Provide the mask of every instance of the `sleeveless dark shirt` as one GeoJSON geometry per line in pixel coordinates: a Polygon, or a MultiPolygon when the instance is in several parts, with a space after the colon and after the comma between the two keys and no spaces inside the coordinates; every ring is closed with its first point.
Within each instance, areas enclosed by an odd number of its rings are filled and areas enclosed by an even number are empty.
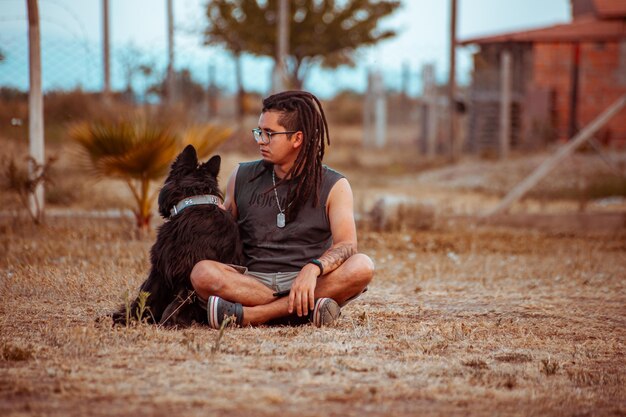
{"type": "MultiPolygon", "coordinates": [[[[331,188],[343,175],[323,165],[322,182],[317,207],[312,206],[312,198],[302,206],[296,218],[281,228],[277,227],[276,217],[279,212],[273,188],[271,169],[266,169],[261,160],[252,162],[240,163],[235,184],[235,201],[238,212],[238,222],[244,249],[245,264],[251,271],[262,272],[287,272],[298,271],[309,261],[322,255],[332,244],[332,237],[326,209],[326,204],[331,188]],[[249,181],[263,171],[262,175],[251,182],[249,181]]],[[[287,181],[276,188],[282,210],[286,208],[287,181]]]]}

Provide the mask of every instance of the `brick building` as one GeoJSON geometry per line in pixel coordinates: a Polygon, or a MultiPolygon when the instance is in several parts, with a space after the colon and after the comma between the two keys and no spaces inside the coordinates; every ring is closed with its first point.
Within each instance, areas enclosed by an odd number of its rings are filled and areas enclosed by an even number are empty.
{"type": "MultiPolygon", "coordinates": [[[[460,45],[476,45],[480,48],[474,55],[472,82],[469,92],[468,136],[465,145],[469,151],[498,150],[502,121],[500,106],[503,95],[503,74],[508,73],[507,81],[510,113],[505,120],[511,124],[506,133],[513,148],[524,149],[536,148],[557,140],[566,140],[591,121],[626,92],[626,0],[571,0],[572,22],[538,29],[464,40],[460,45]]],[[[626,146],[626,109],[622,109],[597,135],[597,139],[606,144],[626,146]]]]}

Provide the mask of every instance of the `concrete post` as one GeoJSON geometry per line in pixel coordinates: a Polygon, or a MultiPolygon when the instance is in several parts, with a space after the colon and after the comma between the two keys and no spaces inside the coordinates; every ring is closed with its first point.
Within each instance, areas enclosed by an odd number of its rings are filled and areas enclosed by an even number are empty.
{"type": "Polygon", "coordinates": [[[286,61],[289,51],[289,27],[290,15],[289,0],[280,0],[278,14],[278,24],[276,60],[274,72],[274,92],[284,91],[288,86],[288,81],[286,71],[286,61]]]}
{"type": "Polygon", "coordinates": [[[176,99],[176,91],[175,93],[176,86],[174,74],[174,61],[175,57],[174,48],[174,23],[173,4],[173,0],[167,0],[167,40],[168,56],[166,81],[167,87],[167,100],[171,105],[176,99]]]}
{"type": "Polygon", "coordinates": [[[103,92],[105,97],[109,96],[111,91],[110,76],[110,48],[109,17],[109,0],[103,0],[102,4],[103,10],[103,60],[104,66],[103,70],[104,74],[103,92]]]}
{"type": "MultiPolygon", "coordinates": [[[[31,163],[29,167],[29,175],[32,180],[39,174],[35,165],[44,166],[44,129],[42,83],[40,35],[38,4],[37,0],[27,0],[28,11],[29,37],[29,151],[34,163],[31,163]]],[[[34,191],[29,197],[29,203],[32,215],[38,216],[34,221],[41,222],[44,211],[44,189],[43,182],[39,182],[34,191]]]]}
{"type": "Polygon", "coordinates": [[[438,109],[436,85],[435,74],[435,66],[432,64],[428,64],[423,67],[422,73],[423,95],[426,110],[424,119],[426,135],[426,153],[427,157],[432,158],[436,155],[437,147],[438,123],[438,109]]]}
{"type": "Polygon", "coordinates": [[[378,71],[373,74],[374,115],[374,122],[375,142],[374,144],[376,148],[383,148],[386,144],[387,120],[387,106],[383,78],[381,73],[378,71]]]}
{"type": "Polygon", "coordinates": [[[511,53],[507,48],[501,52],[501,65],[500,78],[501,82],[500,95],[500,121],[499,125],[500,158],[508,158],[510,149],[511,127],[511,93],[512,87],[511,76],[512,62],[511,53]]]}

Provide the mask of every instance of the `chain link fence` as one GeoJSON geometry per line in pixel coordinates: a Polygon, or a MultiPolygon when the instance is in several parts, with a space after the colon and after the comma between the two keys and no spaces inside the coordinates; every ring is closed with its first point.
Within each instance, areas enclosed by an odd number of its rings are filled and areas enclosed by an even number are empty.
{"type": "MultiPolygon", "coordinates": [[[[42,69],[42,82],[44,93],[70,92],[99,93],[104,89],[104,64],[102,34],[102,6],[99,0],[80,2],[45,0],[40,2],[42,69]]],[[[237,115],[237,66],[233,55],[219,46],[204,46],[202,33],[206,23],[202,6],[196,0],[177,0],[175,13],[174,52],[177,98],[183,100],[186,111],[195,119],[216,119],[230,123],[237,115]]],[[[124,7],[124,15],[110,15],[110,77],[112,90],[130,102],[138,104],[159,104],[166,93],[167,55],[166,24],[159,22],[154,35],[137,36],[132,40],[119,40],[120,26],[129,24],[150,25],[145,16],[135,16],[131,21],[128,14],[138,13],[136,4],[110,1],[111,7],[124,7]]],[[[383,65],[382,58],[371,48],[357,52],[358,66],[334,69],[313,68],[303,86],[327,101],[334,99],[338,105],[329,106],[328,117],[333,124],[361,126],[363,119],[368,72],[383,65]]],[[[0,64],[0,88],[4,92],[0,99],[1,125],[28,118],[25,108],[3,112],[3,100],[10,91],[28,92],[28,22],[24,2],[17,0],[0,0],[0,6],[21,4],[22,8],[0,9],[0,51],[4,57],[0,64]]],[[[382,73],[389,125],[392,141],[417,146],[420,118],[419,97],[422,91],[421,68],[416,64],[408,65],[410,54],[407,50],[407,61],[385,62],[382,73]]],[[[257,118],[261,97],[270,93],[273,64],[272,58],[243,55],[241,65],[243,88],[251,94],[244,100],[244,113],[257,118]]],[[[422,44],[434,56],[442,49],[434,45],[422,44]]],[[[165,10],[165,1],[155,1],[150,4],[165,10]]],[[[363,134],[355,129],[353,141],[360,142],[363,134]]],[[[82,100],[71,103],[73,109],[81,109],[82,100]]],[[[66,111],[65,121],[77,116],[66,111]]],[[[46,102],[47,112],[54,100],[48,98],[46,102]]]]}

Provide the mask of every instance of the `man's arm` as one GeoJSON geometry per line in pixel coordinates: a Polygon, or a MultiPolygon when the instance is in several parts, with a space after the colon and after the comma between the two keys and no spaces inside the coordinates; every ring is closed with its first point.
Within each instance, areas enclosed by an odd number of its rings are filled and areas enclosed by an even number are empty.
{"type": "Polygon", "coordinates": [[[236,220],[238,216],[238,212],[235,200],[235,183],[239,165],[237,165],[230,176],[227,184],[224,202],[224,208],[230,212],[236,220]]]}
{"type": "MultiPolygon", "coordinates": [[[[324,275],[334,271],[350,257],[357,252],[357,240],[353,209],[353,195],[348,179],[342,178],[334,185],[329,194],[326,205],[333,241],[333,245],[318,259],[322,264],[324,275]]],[[[295,310],[299,316],[307,314],[308,310],[313,309],[315,303],[314,292],[320,271],[319,267],[313,264],[307,264],[302,269],[293,284],[289,297],[289,305],[288,310],[290,314],[295,310]]]]}
{"type": "Polygon", "coordinates": [[[357,238],[353,207],[353,194],[349,183],[347,179],[343,178],[336,183],[331,190],[327,203],[328,216],[330,223],[333,240],[333,246],[326,251],[319,259],[323,266],[324,274],[327,274],[335,270],[349,258],[357,252],[357,238]]]}

